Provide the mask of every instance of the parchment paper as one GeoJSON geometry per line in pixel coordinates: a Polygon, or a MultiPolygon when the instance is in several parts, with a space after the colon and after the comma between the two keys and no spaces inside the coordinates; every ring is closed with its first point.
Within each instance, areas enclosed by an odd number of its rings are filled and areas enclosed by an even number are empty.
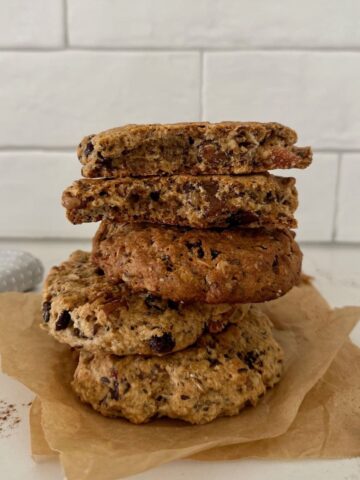
{"type": "Polygon", "coordinates": [[[286,459],[293,458],[346,458],[360,456],[360,349],[348,341],[341,349],[325,374],[306,396],[294,421],[286,433],[274,438],[213,449],[194,455],[194,459],[211,461],[237,459],[245,457],[286,459]]]}
{"type": "MultiPolygon", "coordinates": [[[[334,359],[326,373],[308,393],[301,405],[296,417],[287,432],[275,438],[222,447],[202,452],[192,457],[196,460],[216,461],[231,460],[247,457],[256,458],[275,458],[279,459],[300,458],[339,458],[360,456],[360,349],[348,341],[344,345],[334,359]]],[[[30,413],[32,452],[38,461],[52,457],[57,456],[57,452],[52,451],[46,441],[41,424],[41,405],[40,398],[36,397],[30,413]]]]}
{"type": "Polygon", "coordinates": [[[52,450],[46,441],[42,427],[41,420],[41,400],[36,396],[32,403],[30,410],[29,421],[30,425],[31,445],[31,450],[32,456],[36,462],[40,462],[45,461],[54,457],[58,457],[58,452],[52,450]]]}
{"type": "Polygon", "coordinates": [[[0,347],[3,371],[19,380],[35,392],[41,398],[42,426],[46,440],[52,450],[59,452],[68,480],[93,479],[109,480],[134,474],[162,463],[192,455],[211,448],[250,442],[276,437],[287,431],[294,420],[304,396],[322,376],[347,338],[349,333],[360,315],[360,309],[352,307],[331,311],[325,302],[311,285],[301,285],[282,298],[266,304],[264,308],[274,323],[276,336],[284,348],[286,356],[284,376],[281,382],[263,398],[257,407],[244,410],[239,416],[219,419],[207,425],[193,426],[178,421],[160,420],[141,426],[135,426],[125,421],[104,418],[77,400],[69,386],[75,362],[67,347],[59,344],[38,328],[40,300],[37,294],[0,294],[0,347]]]}

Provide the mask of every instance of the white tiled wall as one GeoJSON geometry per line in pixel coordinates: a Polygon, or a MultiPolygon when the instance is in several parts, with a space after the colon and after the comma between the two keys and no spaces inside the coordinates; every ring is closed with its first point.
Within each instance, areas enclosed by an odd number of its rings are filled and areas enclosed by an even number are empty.
{"type": "Polygon", "coordinates": [[[188,120],[199,117],[199,92],[200,88],[199,69],[199,54],[191,52],[118,52],[60,51],[56,52],[0,52],[0,145],[11,147],[45,147],[49,148],[64,147],[73,148],[81,139],[84,134],[91,133],[126,122],[140,122],[188,120]]]}
{"type": "Polygon", "coordinates": [[[359,212],[360,202],[360,152],[352,154],[343,154],[341,160],[341,168],[339,186],[338,211],[336,229],[336,239],[340,241],[349,241],[358,242],[360,238],[360,216],[359,212]]]}
{"type": "Polygon", "coordinates": [[[354,0],[181,0],[0,0],[0,237],[89,237],[94,231],[95,225],[72,226],[66,220],[60,201],[61,191],[73,180],[80,176],[80,166],[73,151],[83,135],[130,122],[161,122],[234,119],[284,122],[298,131],[300,145],[312,144],[315,151],[313,166],[305,171],[277,172],[297,176],[300,198],[298,238],[303,241],[334,242],[360,242],[360,69],[360,1],[354,0]]]}

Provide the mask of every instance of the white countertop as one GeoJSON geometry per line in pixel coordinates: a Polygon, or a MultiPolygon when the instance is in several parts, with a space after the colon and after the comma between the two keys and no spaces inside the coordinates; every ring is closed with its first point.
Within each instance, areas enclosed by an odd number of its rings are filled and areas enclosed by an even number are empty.
{"type": "MultiPolygon", "coordinates": [[[[344,460],[307,460],[291,461],[245,460],[222,462],[211,462],[177,461],[130,478],[141,480],[152,480],[169,477],[173,480],[201,478],[205,477],[209,480],[233,480],[237,479],[266,480],[302,480],[307,477],[313,480],[360,480],[360,458],[344,460]]],[[[28,389],[16,381],[0,373],[0,386],[1,398],[16,405],[21,421],[10,433],[8,437],[0,437],[0,480],[59,480],[64,478],[61,467],[56,460],[38,464],[34,463],[30,455],[30,445],[28,419],[28,403],[35,397],[28,389]]],[[[316,278],[316,285],[332,306],[360,305],[360,247],[348,245],[341,246],[311,245],[302,245],[304,256],[304,271],[316,278]]],[[[84,241],[32,241],[20,240],[6,241],[0,240],[0,248],[13,248],[29,251],[41,259],[46,269],[66,258],[70,252],[78,248],[88,249],[90,244],[84,241]]],[[[360,345],[360,322],[350,336],[354,342],[360,345]]]]}

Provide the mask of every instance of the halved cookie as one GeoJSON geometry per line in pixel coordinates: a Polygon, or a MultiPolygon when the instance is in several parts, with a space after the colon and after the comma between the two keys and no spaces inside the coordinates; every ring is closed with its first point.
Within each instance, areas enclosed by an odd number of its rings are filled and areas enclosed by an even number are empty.
{"type": "Polygon", "coordinates": [[[83,163],[82,174],[86,177],[117,177],[186,174],[194,175],[235,174],[253,173],[282,168],[306,168],[311,162],[312,156],[311,147],[294,147],[297,137],[295,132],[287,127],[277,123],[233,122],[225,122],[215,123],[200,122],[194,123],[136,125],[127,125],[84,137],[77,150],[79,160],[83,163]]]}
{"type": "Polygon", "coordinates": [[[74,182],[63,194],[62,200],[70,221],[75,224],[109,219],[116,222],[144,222],[175,225],[197,228],[225,227],[236,225],[250,227],[268,226],[277,227],[296,227],[297,223],[293,216],[298,204],[294,178],[279,177],[268,174],[235,176],[228,175],[212,176],[196,176],[184,175],[165,177],[160,177],[109,179],[84,179],[74,182]]]}

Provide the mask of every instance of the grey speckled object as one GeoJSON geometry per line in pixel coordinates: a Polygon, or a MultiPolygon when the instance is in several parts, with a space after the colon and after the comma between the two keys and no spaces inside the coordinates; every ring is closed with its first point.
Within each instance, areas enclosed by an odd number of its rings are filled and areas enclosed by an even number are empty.
{"type": "Polygon", "coordinates": [[[42,264],[39,260],[29,253],[15,250],[0,250],[0,292],[11,291],[27,291],[33,289],[43,279],[44,268],[42,264]]]}

